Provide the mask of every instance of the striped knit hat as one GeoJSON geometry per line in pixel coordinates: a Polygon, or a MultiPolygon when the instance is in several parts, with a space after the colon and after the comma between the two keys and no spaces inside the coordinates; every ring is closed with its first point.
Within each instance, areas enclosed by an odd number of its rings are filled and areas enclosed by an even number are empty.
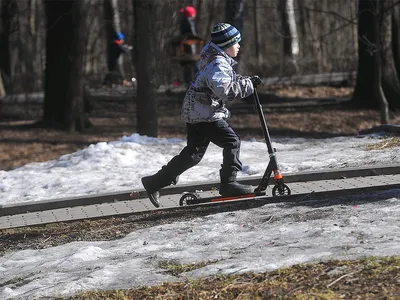
{"type": "Polygon", "coordinates": [[[233,26],[227,23],[217,23],[213,28],[211,34],[211,41],[224,50],[229,48],[237,43],[241,42],[241,35],[239,31],[233,26]]]}

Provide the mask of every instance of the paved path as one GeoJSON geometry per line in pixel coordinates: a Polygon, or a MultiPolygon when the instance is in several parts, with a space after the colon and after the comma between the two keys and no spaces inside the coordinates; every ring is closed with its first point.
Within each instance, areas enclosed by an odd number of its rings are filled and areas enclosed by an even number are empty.
{"type": "MultiPolygon", "coordinates": [[[[138,190],[139,199],[130,200],[128,191],[118,193],[60,199],[4,206],[0,210],[0,229],[11,228],[76,220],[135,214],[147,211],[175,209],[188,209],[188,206],[179,207],[179,200],[183,192],[203,190],[202,196],[218,196],[218,192],[214,189],[217,185],[217,181],[208,183],[200,183],[189,185],[181,185],[164,189],[161,198],[162,206],[158,209],[153,206],[147,198],[143,190],[138,190]]],[[[267,187],[267,194],[263,196],[244,198],[233,202],[254,201],[260,201],[265,203],[276,202],[302,201],[311,197],[315,198],[322,197],[334,197],[343,195],[368,193],[379,190],[400,189],[400,166],[395,165],[378,168],[359,168],[336,170],[331,170],[323,172],[308,172],[286,176],[285,181],[292,191],[292,196],[271,197],[271,187],[267,187]]],[[[240,182],[257,185],[261,178],[255,177],[240,182]]],[[[218,202],[219,206],[232,201],[218,202]]],[[[208,203],[200,205],[217,205],[208,203]]]]}

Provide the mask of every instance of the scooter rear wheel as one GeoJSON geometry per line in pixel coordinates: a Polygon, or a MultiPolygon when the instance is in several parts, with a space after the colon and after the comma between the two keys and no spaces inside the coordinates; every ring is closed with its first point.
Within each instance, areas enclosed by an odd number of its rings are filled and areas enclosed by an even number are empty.
{"type": "Polygon", "coordinates": [[[272,194],[274,197],[278,196],[291,195],[291,191],[289,187],[285,184],[278,184],[274,186],[272,190],[272,194]]]}
{"type": "Polygon", "coordinates": [[[196,194],[192,193],[184,193],[186,194],[182,195],[179,201],[179,205],[181,206],[192,205],[197,203],[199,198],[196,194]]]}

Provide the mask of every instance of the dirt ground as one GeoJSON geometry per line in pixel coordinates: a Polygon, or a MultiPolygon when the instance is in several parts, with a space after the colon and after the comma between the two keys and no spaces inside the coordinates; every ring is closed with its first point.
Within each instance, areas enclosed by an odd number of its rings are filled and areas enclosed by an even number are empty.
{"type": "MultiPolygon", "coordinates": [[[[399,258],[369,262],[364,261],[334,262],[316,266],[300,265],[287,270],[264,274],[245,274],[235,279],[229,278],[224,280],[219,276],[201,281],[164,284],[150,288],[110,291],[91,291],[72,299],[119,299],[125,295],[129,298],[133,295],[148,299],[158,298],[162,294],[166,299],[189,298],[213,298],[217,289],[221,299],[233,299],[242,297],[244,290],[249,297],[266,297],[258,291],[272,291],[279,298],[307,298],[310,294],[338,298],[345,296],[350,299],[367,299],[386,298],[399,293],[397,278],[399,263],[399,258]],[[351,276],[348,282],[343,276],[333,281],[326,273],[332,269],[342,268],[343,264],[349,274],[357,273],[356,281],[351,276]],[[277,286],[269,286],[275,277],[280,279],[277,286]],[[325,288],[335,283],[334,289],[325,288]],[[371,266],[375,267],[371,273],[371,266]]],[[[120,101],[97,101],[90,118],[94,126],[85,133],[67,134],[57,130],[37,128],[33,125],[42,115],[42,104],[0,104],[0,170],[9,170],[31,162],[45,161],[55,159],[61,155],[71,153],[97,142],[118,140],[124,135],[130,135],[136,132],[135,124],[136,116],[134,103],[124,103],[120,101]]],[[[356,135],[359,130],[366,129],[379,125],[379,111],[355,109],[340,101],[351,95],[352,88],[327,88],[286,87],[271,89],[271,93],[260,95],[271,137],[311,137],[318,138],[345,135],[356,135]]],[[[238,202],[222,206],[194,206],[183,214],[179,211],[166,211],[160,210],[129,216],[114,216],[109,218],[94,220],[82,220],[10,229],[0,230],[0,255],[13,251],[27,249],[42,249],[59,245],[74,241],[94,241],[119,239],[135,230],[177,221],[187,221],[202,215],[207,215],[224,211],[243,209],[238,202]]],[[[185,126],[179,121],[180,101],[183,95],[178,94],[173,97],[162,96],[159,100],[159,137],[185,137],[185,126]]],[[[239,102],[230,109],[233,115],[230,122],[243,138],[263,138],[259,120],[251,102],[239,102]]],[[[184,271],[188,267],[196,268],[196,265],[170,265],[175,269],[184,271]]],[[[400,124],[400,114],[392,114],[391,124],[400,124]]],[[[17,284],[23,283],[23,279],[17,278],[17,284]]],[[[245,208],[252,208],[247,203],[245,208]]]]}
{"type": "MultiPolygon", "coordinates": [[[[0,103],[0,170],[9,170],[31,162],[40,162],[55,159],[64,154],[75,152],[96,142],[119,140],[124,134],[128,136],[136,132],[136,115],[134,103],[120,100],[107,101],[92,99],[93,110],[89,116],[94,126],[84,133],[68,134],[59,130],[38,128],[33,124],[40,119],[42,114],[42,105],[35,103],[8,104],[0,103]]],[[[260,92],[260,96],[271,137],[312,137],[317,138],[350,135],[356,135],[359,130],[371,128],[380,124],[379,111],[355,109],[348,105],[346,99],[350,99],[352,92],[352,88],[319,87],[269,87],[267,92],[260,92]]],[[[179,120],[180,103],[185,93],[181,92],[170,95],[161,94],[158,98],[159,137],[185,137],[185,125],[179,120]]],[[[254,109],[254,105],[251,98],[244,101],[239,101],[231,107],[232,116],[230,122],[231,126],[237,130],[242,139],[254,138],[263,139],[259,118],[254,109]]],[[[400,114],[391,114],[391,124],[400,124],[400,114]]]]}

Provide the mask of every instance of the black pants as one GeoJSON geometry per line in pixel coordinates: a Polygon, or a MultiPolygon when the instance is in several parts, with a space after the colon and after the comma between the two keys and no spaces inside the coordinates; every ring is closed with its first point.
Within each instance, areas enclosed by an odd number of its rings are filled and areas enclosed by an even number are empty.
{"type": "Polygon", "coordinates": [[[183,172],[199,163],[203,157],[210,143],[211,142],[220,147],[223,148],[223,160],[222,169],[229,173],[229,172],[242,171],[242,164],[239,158],[241,141],[238,135],[225,120],[221,120],[209,123],[205,122],[192,124],[187,123],[187,146],[165,166],[166,173],[173,178],[183,173],[183,172]]]}
{"type": "Polygon", "coordinates": [[[123,77],[120,71],[117,58],[116,59],[108,61],[108,72],[105,76],[103,81],[103,85],[109,85],[116,84],[121,85],[124,78],[123,77]]]}

